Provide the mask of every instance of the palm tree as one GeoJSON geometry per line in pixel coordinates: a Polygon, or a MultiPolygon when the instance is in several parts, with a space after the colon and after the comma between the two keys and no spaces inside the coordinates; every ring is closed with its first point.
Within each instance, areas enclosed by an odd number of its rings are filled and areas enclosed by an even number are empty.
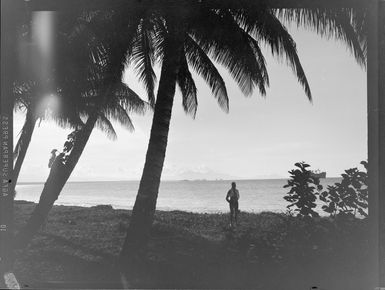
{"type": "MultiPolygon", "coordinates": [[[[25,111],[25,121],[21,130],[19,138],[15,146],[13,155],[14,161],[13,177],[10,191],[15,193],[15,189],[21,169],[37,122],[40,122],[47,119],[54,119],[58,125],[64,128],[78,128],[81,126],[82,122],[80,118],[73,113],[77,110],[71,107],[72,111],[68,114],[63,112],[60,113],[50,110],[50,104],[42,104],[44,101],[44,95],[41,90],[39,84],[35,82],[29,81],[30,82],[16,83],[14,85],[15,111],[25,111]]],[[[72,106],[72,101],[67,105],[72,106]]],[[[64,97],[62,101],[67,101],[64,97]]]]}
{"type": "MultiPolygon", "coordinates": [[[[147,107],[146,103],[139,98],[128,86],[121,82],[119,75],[122,73],[119,65],[116,69],[116,74],[111,70],[113,57],[108,52],[108,46],[99,39],[98,44],[90,54],[86,66],[88,70],[88,74],[83,79],[64,76],[60,81],[61,86],[60,93],[64,96],[79,96],[77,99],[71,98],[76,103],[69,106],[68,110],[75,108],[75,112],[83,118],[87,118],[86,122],[69,134],[62,153],[56,158],[52,166],[38,203],[26,225],[19,234],[17,238],[17,246],[21,247],[26,245],[44,222],[47,217],[49,212],[75,167],[86,145],[94,127],[98,127],[112,139],[116,139],[116,134],[114,129],[110,120],[114,120],[120,123],[127,129],[132,131],[134,128],[129,115],[130,112],[144,113],[147,107]]],[[[89,48],[89,40],[86,40],[88,45],[89,48]]],[[[88,24],[91,19],[87,19],[88,24]]]]}
{"type": "Polygon", "coordinates": [[[25,158],[32,136],[36,123],[38,119],[34,111],[33,105],[30,101],[30,93],[33,89],[32,90],[33,85],[30,83],[25,83],[25,84],[16,86],[14,89],[14,93],[16,101],[15,104],[15,110],[18,111],[26,110],[26,115],[24,124],[20,133],[20,136],[16,144],[13,155],[14,161],[15,161],[13,171],[13,180],[10,191],[14,192],[21,168],[25,158]],[[29,97],[24,97],[27,95],[29,97]]]}
{"type": "MultiPolygon", "coordinates": [[[[107,134],[111,138],[116,139],[116,133],[110,120],[114,120],[120,123],[131,132],[134,128],[128,113],[132,112],[139,113],[144,113],[146,106],[144,102],[130,89],[123,82],[115,85],[109,85],[105,92],[107,97],[103,97],[103,102],[96,105],[94,109],[89,111],[86,122],[80,129],[76,129],[68,135],[67,140],[64,145],[63,151],[57,156],[52,166],[48,177],[46,181],[38,203],[31,215],[26,225],[17,237],[17,246],[21,247],[25,246],[39,229],[45,221],[54,203],[57,199],[68,179],[76,166],[94,128],[97,127],[107,134]]],[[[100,102],[98,95],[94,97],[100,102]]]]}
{"type": "Polygon", "coordinates": [[[152,66],[155,61],[161,62],[161,70],[148,149],[138,192],[127,233],[120,256],[122,265],[126,265],[132,258],[134,262],[144,253],[153,220],[162,170],[166,152],[167,142],[176,84],[181,88],[184,110],[194,116],[197,108],[197,90],[189,68],[192,68],[207,82],[222,109],[228,112],[228,97],[225,84],[214,63],[218,63],[227,69],[245,95],[250,95],[256,87],[262,95],[265,95],[265,87],[270,85],[264,57],[260,48],[262,43],[267,44],[276,57],[285,57],[310,101],[312,96],[309,85],[299,59],[294,41],[277,16],[282,15],[290,19],[309,19],[306,25],[324,31],[326,36],[333,36],[345,42],[360,63],[364,63],[365,57],[351,21],[349,13],[343,11],[338,15],[332,15],[320,10],[312,11],[307,14],[291,15],[246,2],[244,9],[234,8],[214,2],[217,8],[211,8],[202,1],[198,2],[186,2],[170,7],[153,7],[149,5],[144,17],[137,21],[137,33],[132,39],[129,60],[135,63],[141,78],[152,97],[154,76],[152,66]]]}
{"type": "Polygon", "coordinates": [[[84,59],[87,59],[87,51],[83,48],[79,50],[79,41],[75,41],[66,35],[63,35],[63,26],[76,26],[76,21],[80,19],[78,14],[67,15],[59,19],[60,23],[57,33],[62,37],[55,37],[59,49],[56,50],[57,58],[65,61],[53,69],[47,77],[40,74],[34,74],[33,63],[29,60],[34,57],[36,45],[33,40],[32,21],[30,13],[24,15],[24,21],[19,25],[18,34],[19,41],[23,44],[24,61],[20,61],[19,65],[23,68],[15,80],[13,90],[15,111],[24,111],[26,116],[24,124],[20,132],[20,136],[15,146],[13,155],[14,161],[13,177],[11,187],[11,192],[14,192],[20,172],[23,163],[29,146],[36,123],[45,119],[54,119],[59,126],[66,128],[79,128],[83,123],[79,117],[75,107],[72,106],[77,95],[65,96],[57,92],[62,91],[63,80],[58,79],[58,71],[63,75],[71,75],[73,80],[85,77],[85,69],[78,69],[75,73],[69,70],[69,66],[76,64],[84,64],[84,59]],[[55,94],[57,99],[62,96],[60,101],[61,105],[61,110],[53,110],[45,99],[50,94],[55,94]],[[68,59],[69,48],[74,48],[76,45],[76,49],[72,49],[73,56],[68,59]]]}

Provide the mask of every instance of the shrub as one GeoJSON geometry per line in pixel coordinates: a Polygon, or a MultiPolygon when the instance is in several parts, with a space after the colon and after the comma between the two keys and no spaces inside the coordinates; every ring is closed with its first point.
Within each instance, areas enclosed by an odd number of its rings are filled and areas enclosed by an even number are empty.
{"type": "MultiPolygon", "coordinates": [[[[319,199],[325,203],[321,208],[332,216],[351,216],[355,217],[357,213],[363,216],[367,217],[368,199],[367,172],[360,171],[356,168],[352,168],[344,171],[346,172],[342,176],[342,181],[331,186],[328,186],[327,190],[322,192],[319,199]]],[[[367,162],[363,161],[361,163],[367,171],[367,162]]]]}
{"type": "Polygon", "coordinates": [[[356,217],[358,214],[367,218],[368,199],[367,172],[367,162],[362,160],[361,164],[365,167],[365,171],[361,171],[356,168],[346,169],[341,181],[327,187],[327,189],[320,193],[323,188],[320,184],[319,178],[314,177],[308,169],[309,165],[304,162],[296,163],[295,166],[299,168],[288,171],[291,175],[285,188],[290,187],[290,192],[283,198],[291,203],[287,207],[289,210],[289,214],[295,214],[300,217],[317,217],[318,213],[313,210],[316,206],[317,196],[324,204],[321,208],[332,217],[340,216],[341,217],[356,217]],[[296,207],[293,212],[292,207],[296,207]]]}
{"type": "Polygon", "coordinates": [[[312,175],[311,171],[306,169],[311,166],[303,162],[299,162],[294,165],[299,168],[288,171],[291,175],[287,185],[284,186],[284,188],[290,187],[290,190],[284,198],[284,199],[290,203],[286,208],[296,207],[293,212],[297,212],[297,216],[302,217],[316,217],[320,215],[313,209],[317,206],[316,205],[317,196],[323,188],[320,184],[319,178],[312,175]]]}

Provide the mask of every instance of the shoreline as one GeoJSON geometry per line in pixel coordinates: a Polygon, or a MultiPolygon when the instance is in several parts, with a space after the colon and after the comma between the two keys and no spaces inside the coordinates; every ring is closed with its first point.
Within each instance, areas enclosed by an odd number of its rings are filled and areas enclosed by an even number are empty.
{"type": "MultiPolygon", "coordinates": [[[[180,209],[176,209],[170,208],[168,209],[164,207],[157,207],[156,212],[179,212],[195,214],[229,214],[229,210],[205,211],[207,212],[201,211],[203,212],[195,211],[188,211],[180,209]]],[[[106,207],[106,208],[110,207],[114,210],[119,210],[132,211],[132,207],[128,208],[123,208],[116,207],[110,204],[105,204],[89,205],[83,204],[79,205],[73,204],[62,204],[58,203],[57,205],[55,202],[54,206],[74,207],[83,208],[84,208],[106,207]]],[[[286,210],[287,209],[285,209],[278,211],[269,210],[263,211],[249,211],[240,209],[240,213],[241,212],[249,214],[259,214],[265,212],[269,212],[279,214],[285,214],[286,210]]],[[[15,199],[14,202],[17,204],[37,204],[36,202],[32,201],[15,199]]]]}

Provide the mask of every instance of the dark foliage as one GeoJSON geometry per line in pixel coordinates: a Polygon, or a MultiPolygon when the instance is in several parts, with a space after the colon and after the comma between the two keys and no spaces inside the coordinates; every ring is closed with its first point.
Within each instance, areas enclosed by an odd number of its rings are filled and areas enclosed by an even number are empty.
{"type": "MultiPolygon", "coordinates": [[[[361,171],[356,168],[352,168],[344,171],[346,172],[342,176],[342,181],[331,186],[328,186],[327,190],[322,192],[319,199],[325,203],[321,208],[332,216],[340,215],[338,216],[355,216],[358,214],[367,217],[368,199],[367,172],[361,171]]],[[[367,162],[363,161],[361,163],[367,171],[367,162]]]]}
{"type": "Polygon", "coordinates": [[[297,207],[293,210],[297,212],[297,216],[302,217],[316,217],[320,215],[313,209],[316,207],[316,201],[319,190],[320,192],[323,188],[318,177],[312,176],[311,171],[306,168],[311,166],[303,162],[299,162],[294,165],[299,168],[289,171],[292,177],[288,180],[288,184],[283,187],[286,188],[290,187],[290,190],[284,198],[286,200],[291,203],[286,208],[297,207]]]}
{"type": "Polygon", "coordinates": [[[61,161],[65,164],[77,140],[80,130],[74,130],[67,136],[67,140],[64,144],[63,152],[60,155],[59,153],[59,158],[63,159],[61,161]]]}
{"type": "Polygon", "coordinates": [[[364,166],[365,171],[361,171],[356,168],[347,169],[342,175],[342,181],[328,186],[326,190],[322,191],[323,187],[320,184],[319,178],[312,176],[311,171],[305,169],[310,166],[303,162],[294,164],[300,169],[294,169],[290,172],[291,176],[284,188],[291,187],[290,192],[283,198],[291,203],[286,208],[296,207],[295,211],[299,217],[317,217],[318,213],[314,211],[316,204],[317,198],[325,204],[321,208],[332,217],[355,217],[359,216],[367,217],[368,201],[367,168],[368,164],[365,160],[360,163],[364,166]]]}

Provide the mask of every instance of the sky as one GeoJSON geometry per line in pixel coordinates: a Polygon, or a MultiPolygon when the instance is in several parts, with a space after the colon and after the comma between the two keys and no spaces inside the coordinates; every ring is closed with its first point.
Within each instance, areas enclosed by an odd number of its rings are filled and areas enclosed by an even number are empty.
{"type": "MultiPolygon", "coordinates": [[[[180,93],[178,89],[175,98],[162,180],[185,179],[250,179],[285,178],[289,176],[288,171],[294,168],[294,163],[304,161],[311,165],[311,169],[320,169],[327,172],[328,177],[338,176],[346,169],[359,166],[360,161],[367,159],[367,122],[366,73],[342,43],[322,38],[310,31],[295,27],[288,28],[297,44],[298,53],[312,91],[314,102],[310,103],[295,76],[284,60],[273,58],[268,48],[263,49],[270,78],[270,85],[264,98],[256,90],[251,97],[245,97],[225,69],[218,67],[224,78],[230,100],[230,110],[228,114],[221,110],[204,81],[197,75],[193,74],[198,90],[198,109],[195,119],[184,113],[180,93]]],[[[69,181],[126,180],[139,180],[143,169],[153,114],[149,111],[145,116],[132,115],[135,130],[132,134],[115,123],[118,139],[114,141],[108,139],[105,134],[95,129],[69,181]]],[[[47,166],[51,150],[55,148],[61,150],[70,130],[59,128],[55,123],[43,121],[36,128],[19,177],[21,182],[42,182],[46,180],[49,170],[47,166]]],[[[145,99],[146,94],[135,73],[127,68],[123,80],[137,93],[145,99]]],[[[24,122],[24,114],[16,113],[14,117],[14,143],[24,122]]]]}

